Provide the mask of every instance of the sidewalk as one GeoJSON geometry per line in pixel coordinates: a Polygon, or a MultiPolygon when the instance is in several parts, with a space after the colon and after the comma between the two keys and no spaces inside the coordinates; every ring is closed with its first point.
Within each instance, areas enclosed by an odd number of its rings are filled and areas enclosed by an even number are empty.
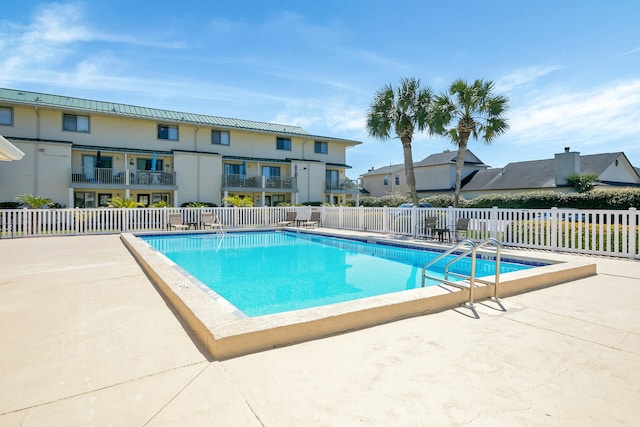
{"type": "Polygon", "coordinates": [[[115,235],[0,240],[2,271],[0,281],[0,426],[176,426],[372,426],[523,425],[568,426],[635,425],[640,417],[640,262],[592,257],[600,275],[502,300],[506,313],[490,302],[477,304],[480,319],[472,319],[463,308],[410,319],[219,362],[207,359],[115,235]]]}

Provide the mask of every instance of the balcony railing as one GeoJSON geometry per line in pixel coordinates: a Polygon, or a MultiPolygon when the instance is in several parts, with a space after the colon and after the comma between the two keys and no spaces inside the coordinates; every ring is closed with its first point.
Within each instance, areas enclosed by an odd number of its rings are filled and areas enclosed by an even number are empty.
{"type": "Polygon", "coordinates": [[[328,191],[352,192],[356,192],[358,189],[357,181],[353,180],[344,180],[340,182],[330,181],[325,181],[325,190],[328,191]]]}
{"type": "Polygon", "coordinates": [[[107,184],[130,185],[147,185],[154,186],[175,185],[176,181],[176,177],[175,172],[168,172],[143,170],[127,171],[108,168],[72,168],[71,179],[71,183],[107,184]]]}
{"type": "Polygon", "coordinates": [[[278,189],[287,190],[296,190],[296,178],[292,177],[277,177],[255,176],[230,174],[222,176],[222,184],[223,188],[241,188],[253,190],[274,190],[278,189]]]}

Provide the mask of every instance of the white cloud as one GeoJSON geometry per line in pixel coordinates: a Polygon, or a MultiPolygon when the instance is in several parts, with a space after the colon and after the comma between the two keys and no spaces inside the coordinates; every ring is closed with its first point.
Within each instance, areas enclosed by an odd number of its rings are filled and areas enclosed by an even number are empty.
{"type": "Polygon", "coordinates": [[[614,56],[618,57],[636,54],[636,53],[640,53],[640,46],[639,46],[635,48],[627,51],[616,54],[614,56]]]}
{"type": "Polygon", "coordinates": [[[547,66],[533,66],[512,71],[510,74],[502,77],[496,81],[496,90],[499,92],[510,91],[516,87],[524,85],[553,72],[561,68],[559,65],[549,65],[547,66]]]}
{"type": "Polygon", "coordinates": [[[277,114],[274,121],[280,123],[294,124],[302,127],[310,133],[316,133],[323,132],[329,135],[342,134],[357,135],[350,138],[360,137],[363,134],[366,123],[366,111],[347,105],[341,101],[332,100],[324,101],[316,101],[292,100],[288,103],[287,110],[277,114]]]}
{"type": "MultiPolygon", "coordinates": [[[[13,22],[3,22],[0,31],[1,46],[3,55],[0,59],[0,84],[8,86],[16,83],[41,81],[46,78],[51,82],[67,76],[74,67],[80,70],[96,72],[97,68],[90,65],[91,58],[86,58],[74,64],[72,58],[83,50],[76,47],[77,43],[104,42],[173,48],[183,47],[181,42],[172,42],[152,41],[145,37],[107,33],[92,30],[88,25],[89,20],[84,3],[49,3],[39,7],[30,23],[23,25],[13,22]]],[[[114,63],[118,62],[114,57],[114,63]]]]}
{"type": "Polygon", "coordinates": [[[24,40],[28,43],[32,42],[36,43],[40,41],[58,43],[69,43],[77,41],[86,41],[92,39],[91,31],[83,25],[84,11],[84,5],[81,3],[70,3],[66,4],[52,3],[40,8],[28,30],[24,35],[24,40]]]}
{"type": "Polygon", "coordinates": [[[509,137],[527,143],[561,140],[595,144],[640,134],[640,80],[631,80],[587,91],[558,93],[558,91],[543,93],[528,100],[528,104],[510,110],[509,117],[510,126],[509,137]]]}

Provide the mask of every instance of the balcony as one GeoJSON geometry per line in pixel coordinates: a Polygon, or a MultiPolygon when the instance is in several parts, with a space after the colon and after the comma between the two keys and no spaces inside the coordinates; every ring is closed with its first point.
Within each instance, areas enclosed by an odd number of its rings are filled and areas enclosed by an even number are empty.
{"type": "Polygon", "coordinates": [[[356,180],[348,180],[348,179],[340,182],[330,181],[325,181],[325,192],[344,193],[358,193],[358,185],[356,180]]]}
{"type": "Polygon", "coordinates": [[[175,172],[169,172],[142,170],[127,171],[108,168],[72,168],[71,175],[71,184],[77,184],[98,185],[102,186],[106,185],[129,186],[137,185],[160,186],[176,186],[176,176],[175,172]]]}
{"type": "Polygon", "coordinates": [[[239,190],[239,189],[251,191],[276,191],[278,190],[292,192],[297,192],[297,187],[296,178],[292,177],[277,177],[255,176],[231,174],[222,176],[222,188],[227,190],[232,189],[239,190]]]}

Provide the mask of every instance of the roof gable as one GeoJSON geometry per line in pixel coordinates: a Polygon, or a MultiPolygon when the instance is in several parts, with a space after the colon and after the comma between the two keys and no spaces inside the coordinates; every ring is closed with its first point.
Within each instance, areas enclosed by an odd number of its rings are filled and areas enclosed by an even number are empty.
{"type": "Polygon", "coordinates": [[[404,165],[402,164],[393,164],[391,165],[382,167],[377,169],[371,170],[366,173],[361,175],[363,177],[385,174],[393,173],[403,169],[404,165]]]}
{"type": "MultiPolygon", "coordinates": [[[[450,151],[439,153],[435,153],[428,156],[422,160],[414,164],[414,167],[423,167],[447,164],[455,164],[457,159],[458,151],[450,151]]],[[[469,150],[467,150],[465,154],[465,165],[486,166],[474,153],[469,150]]]]}

